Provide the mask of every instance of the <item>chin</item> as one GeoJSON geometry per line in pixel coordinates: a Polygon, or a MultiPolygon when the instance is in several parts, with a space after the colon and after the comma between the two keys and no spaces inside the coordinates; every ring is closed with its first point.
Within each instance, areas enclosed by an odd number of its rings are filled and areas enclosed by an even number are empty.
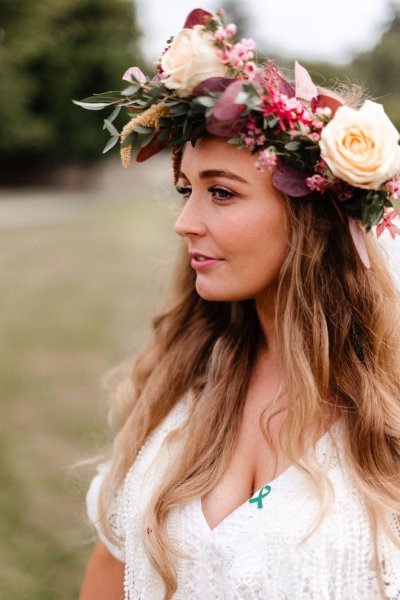
{"type": "Polygon", "coordinates": [[[246,300],[252,297],[239,290],[230,290],[207,285],[203,285],[197,281],[196,284],[196,290],[200,297],[205,300],[209,301],[220,302],[233,302],[237,301],[246,300]]]}

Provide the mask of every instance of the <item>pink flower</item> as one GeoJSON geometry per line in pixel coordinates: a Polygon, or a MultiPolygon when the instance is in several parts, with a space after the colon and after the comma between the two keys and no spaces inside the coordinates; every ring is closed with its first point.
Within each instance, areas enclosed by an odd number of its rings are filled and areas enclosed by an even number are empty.
{"type": "Polygon", "coordinates": [[[261,106],[264,116],[269,116],[271,115],[278,118],[281,130],[285,132],[288,128],[293,130],[296,129],[295,124],[300,122],[304,125],[310,125],[312,121],[310,116],[307,110],[301,102],[295,98],[289,98],[284,94],[279,92],[274,88],[267,84],[268,93],[261,96],[263,103],[261,106]]]}
{"type": "Polygon", "coordinates": [[[256,147],[265,145],[267,141],[266,136],[262,134],[262,130],[257,126],[255,117],[253,115],[249,115],[246,125],[240,136],[246,145],[252,150],[256,147]]]}
{"type": "Polygon", "coordinates": [[[217,53],[219,59],[223,64],[227,64],[231,63],[232,57],[232,45],[230,44],[225,44],[224,49],[222,50],[218,50],[217,53]]]}
{"type": "Polygon", "coordinates": [[[321,130],[324,126],[324,125],[323,121],[319,120],[313,120],[311,124],[312,127],[317,130],[321,130]]]}
{"type": "Polygon", "coordinates": [[[228,36],[228,37],[232,37],[236,34],[237,30],[237,28],[235,24],[231,23],[226,27],[226,32],[228,36]]]}
{"type": "Polygon", "coordinates": [[[327,172],[328,168],[327,165],[323,159],[320,159],[315,165],[314,170],[315,168],[316,173],[322,174],[323,175],[327,172]]]}
{"type": "Polygon", "coordinates": [[[321,138],[320,134],[316,132],[313,132],[308,135],[309,139],[314,142],[319,142],[319,141],[321,138]]]}
{"type": "Polygon", "coordinates": [[[216,32],[214,34],[215,40],[219,42],[224,42],[227,40],[228,36],[228,35],[226,30],[222,28],[218,28],[216,32]]]}
{"type": "Polygon", "coordinates": [[[250,60],[246,63],[244,67],[245,72],[246,70],[247,75],[250,80],[254,78],[257,72],[257,68],[256,63],[255,63],[250,60]]]}
{"type": "Polygon", "coordinates": [[[259,151],[257,155],[258,158],[255,164],[257,170],[262,171],[266,169],[274,169],[277,165],[278,161],[278,157],[275,151],[275,148],[271,146],[269,148],[259,151]]]}
{"type": "Polygon", "coordinates": [[[256,46],[255,41],[251,38],[242,38],[238,44],[243,48],[248,51],[254,50],[256,46]]]}
{"type": "Polygon", "coordinates": [[[391,236],[394,240],[396,235],[400,235],[400,228],[392,222],[400,213],[400,209],[391,210],[387,208],[383,217],[380,223],[377,225],[376,230],[377,238],[381,235],[385,229],[388,229],[391,236]]]}
{"type": "Polygon", "coordinates": [[[329,186],[329,182],[326,177],[323,176],[319,174],[316,174],[312,176],[307,178],[306,178],[305,182],[307,186],[311,190],[316,191],[320,193],[324,193],[328,187],[329,186]]]}
{"type": "Polygon", "coordinates": [[[396,175],[396,176],[389,180],[384,186],[386,190],[395,196],[400,196],[400,175],[396,175]]]}

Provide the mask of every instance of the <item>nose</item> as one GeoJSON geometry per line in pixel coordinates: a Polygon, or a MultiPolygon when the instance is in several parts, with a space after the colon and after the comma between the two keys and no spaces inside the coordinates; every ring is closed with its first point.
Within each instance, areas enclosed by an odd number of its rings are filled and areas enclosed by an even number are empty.
{"type": "Polygon", "coordinates": [[[201,199],[194,196],[193,192],[189,199],[188,199],[175,223],[174,229],[177,234],[184,237],[192,235],[197,236],[203,236],[207,231],[205,220],[201,208],[201,199]]]}

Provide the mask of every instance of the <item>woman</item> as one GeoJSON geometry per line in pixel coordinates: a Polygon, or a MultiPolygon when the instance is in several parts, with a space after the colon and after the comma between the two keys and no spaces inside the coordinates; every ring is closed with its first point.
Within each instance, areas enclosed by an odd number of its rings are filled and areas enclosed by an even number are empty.
{"type": "MultiPolygon", "coordinates": [[[[174,228],[184,241],[169,305],[154,321],[154,338],[120,389],[114,411],[119,425],[109,462],[102,465],[89,490],[87,509],[101,536],[90,561],[81,594],[81,600],[147,599],[344,599],[400,598],[400,385],[396,368],[400,361],[399,296],[370,227],[397,233],[392,202],[399,192],[400,155],[399,136],[379,105],[367,101],[359,111],[342,105],[340,99],[316,89],[305,70],[297,64],[294,88],[270,62],[258,68],[252,59],[254,47],[250,39],[233,44],[234,27],[202,10],[193,11],[158,63],[158,74],[151,82],[135,67],[127,75],[131,85],[120,98],[107,98],[108,103],[125,105],[138,113],[122,131],[123,159],[126,165],[134,148],[142,161],[165,146],[173,149],[175,182],[185,201],[174,228]]],[[[111,122],[107,120],[113,144],[118,137],[111,122]]]]}

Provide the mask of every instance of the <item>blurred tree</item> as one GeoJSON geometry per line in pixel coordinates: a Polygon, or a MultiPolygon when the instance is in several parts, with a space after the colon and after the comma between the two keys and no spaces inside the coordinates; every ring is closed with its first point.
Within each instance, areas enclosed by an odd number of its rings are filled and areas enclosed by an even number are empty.
{"type": "Polygon", "coordinates": [[[246,9],[246,4],[241,1],[235,0],[226,0],[222,2],[218,2],[218,6],[215,10],[218,8],[222,8],[225,11],[227,23],[232,23],[236,24],[237,28],[237,39],[244,37],[249,37],[250,25],[249,17],[248,13],[246,9]]]}
{"type": "Polygon", "coordinates": [[[29,165],[69,159],[90,159],[99,157],[99,150],[106,139],[101,130],[102,121],[99,114],[83,111],[72,103],[72,99],[81,99],[97,91],[121,88],[121,75],[128,66],[144,64],[138,49],[139,31],[136,22],[136,9],[133,0],[41,0],[37,3],[30,0],[0,0],[0,71],[1,75],[0,132],[0,169],[4,172],[13,166],[21,170],[29,165]]]}
{"type": "Polygon", "coordinates": [[[386,111],[396,126],[400,131],[400,54],[399,50],[400,28],[400,9],[398,4],[392,3],[391,12],[387,27],[375,47],[371,50],[357,56],[351,66],[353,75],[368,86],[367,93],[375,100],[384,104],[386,111]]]}
{"type": "Polygon", "coordinates": [[[400,10],[398,2],[393,2],[390,9],[387,24],[375,46],[367,52],[357,54],[349,64],[343,65],[336,65],[329,63],[325,63],[301,61],[310,72],[315,82],[319,85],[330,87],[335,87],[348,82],[358,83],[364,90],[366,96],[383,104],[387,113],[400,132],[400,54],[398,48],[400,36],[400,10]]]}

